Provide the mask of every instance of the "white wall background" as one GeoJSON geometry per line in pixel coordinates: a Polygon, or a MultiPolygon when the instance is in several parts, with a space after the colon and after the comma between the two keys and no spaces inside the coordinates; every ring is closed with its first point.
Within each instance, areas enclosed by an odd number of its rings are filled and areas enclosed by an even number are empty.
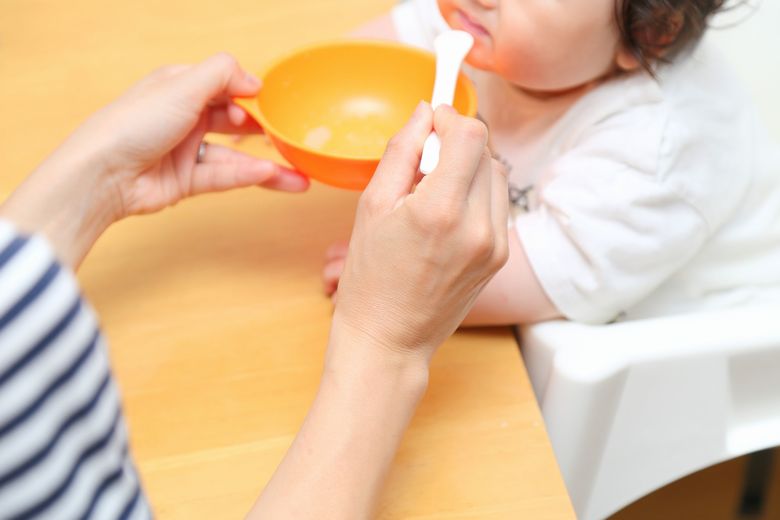
{"type": "Polygon", "coordinates": [[[777,141],[780,142],[780,0],[748,0],[749,6],[741,7],[721,15],[713,21],[713,28],[707,37],[722,51],[729,62],[748,86],[758,106],[766,124],[777,141]],[[736,21],[738,25],[728,26],[736,21]]]}

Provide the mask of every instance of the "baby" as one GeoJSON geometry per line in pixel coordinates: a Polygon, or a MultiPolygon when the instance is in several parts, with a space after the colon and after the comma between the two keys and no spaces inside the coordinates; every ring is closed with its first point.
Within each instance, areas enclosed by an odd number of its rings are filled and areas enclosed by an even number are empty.
{"type": "MultiPolygon", "coordinates": [[[[717,54],[700,41],[710,17],[725,6],[722,0],[406,0],[385,17],[366,26],[361,32],[430,48],[436,35],[449,27],[472,33],[476,43],[466,60],[479,97],[479,115],[490,131],[492,151],[509,169],[510,198],[515,210],[510,224],[510,261],[485,289],[464,324],[487,325],[529,323],[561,317],[587,323],[604,323],[780,298],[780,154],[760,125],[750,101],[717,54]]],[[[347,249],[343,244],[330,248],[324,274],[327,292],[335,292],[347,249]]]]}

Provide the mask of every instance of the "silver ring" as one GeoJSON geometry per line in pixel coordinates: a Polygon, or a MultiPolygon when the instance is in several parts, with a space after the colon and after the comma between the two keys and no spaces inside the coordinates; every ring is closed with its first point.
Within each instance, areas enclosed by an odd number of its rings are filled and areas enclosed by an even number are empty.
{"type": "Polygon", "coordinates": [[[199,146],[196,158],[196,163],[202,163],[205,157],[207,145],[208,143],[204,141],[202,141],[199,146]]]}

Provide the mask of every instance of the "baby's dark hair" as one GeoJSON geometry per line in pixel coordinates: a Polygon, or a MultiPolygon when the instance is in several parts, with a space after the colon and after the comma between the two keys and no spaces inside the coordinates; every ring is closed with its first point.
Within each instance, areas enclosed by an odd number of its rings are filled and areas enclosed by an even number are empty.
{"type": "Polygon", "coordinates": [[[697,43],[705,32],[711,16],[724,8],[728,0],[617,0],[616,5],[616,15],[623,46],[631,52],[644,68],[651,72],[652,64],[658,61],[668,61],[697,43]]]}

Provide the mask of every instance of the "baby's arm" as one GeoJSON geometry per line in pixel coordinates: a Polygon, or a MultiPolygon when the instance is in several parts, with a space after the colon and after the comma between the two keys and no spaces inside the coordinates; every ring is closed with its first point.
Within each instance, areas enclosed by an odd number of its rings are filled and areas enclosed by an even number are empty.
{"type": "Polygon", "coordinates": [[[434,41],[437,35],[448,29],[448,25],[442,17],[435,0],[410,0],[396,4],[392,10],[382,17],[373,20],[351,32],[352,37],[398,41],[405,44],[433,51],[434,41]]]}
{"type": "Polygon", "coordinates": [[[392,17],[389,13],[385,15],[370,21],[354,30],[350,34],[351,37],[360,38],[377,39],[398,41],[398,35],[393,22],[392,17]]]}
{"type": "MultiPolygon", "coordinates": [[[[521,243],[514,230],[509,229],[509,260],[487,285],[478,297],[474,306],[463,322],[463,326],[492,326],[534,323],[561,317],[561,314],[545,293],[532,268],[521,243]]],[[[338,285],[345,263],[348,250],[348,242],[339,242],[332,245],[326,255],[326,264],[323,271],[325,293],[335,298],[338,285]]]]}
{"type": "Polygon", "coordinates": [[[561,314],[546,294],[532,268],[517,234],[510,228],[509,237],[510,256],[507,263],[493,278],[480,294],[474,306],[463,322],[463,326],[491,326],[533,323],[559,318],[561,314]]]}

